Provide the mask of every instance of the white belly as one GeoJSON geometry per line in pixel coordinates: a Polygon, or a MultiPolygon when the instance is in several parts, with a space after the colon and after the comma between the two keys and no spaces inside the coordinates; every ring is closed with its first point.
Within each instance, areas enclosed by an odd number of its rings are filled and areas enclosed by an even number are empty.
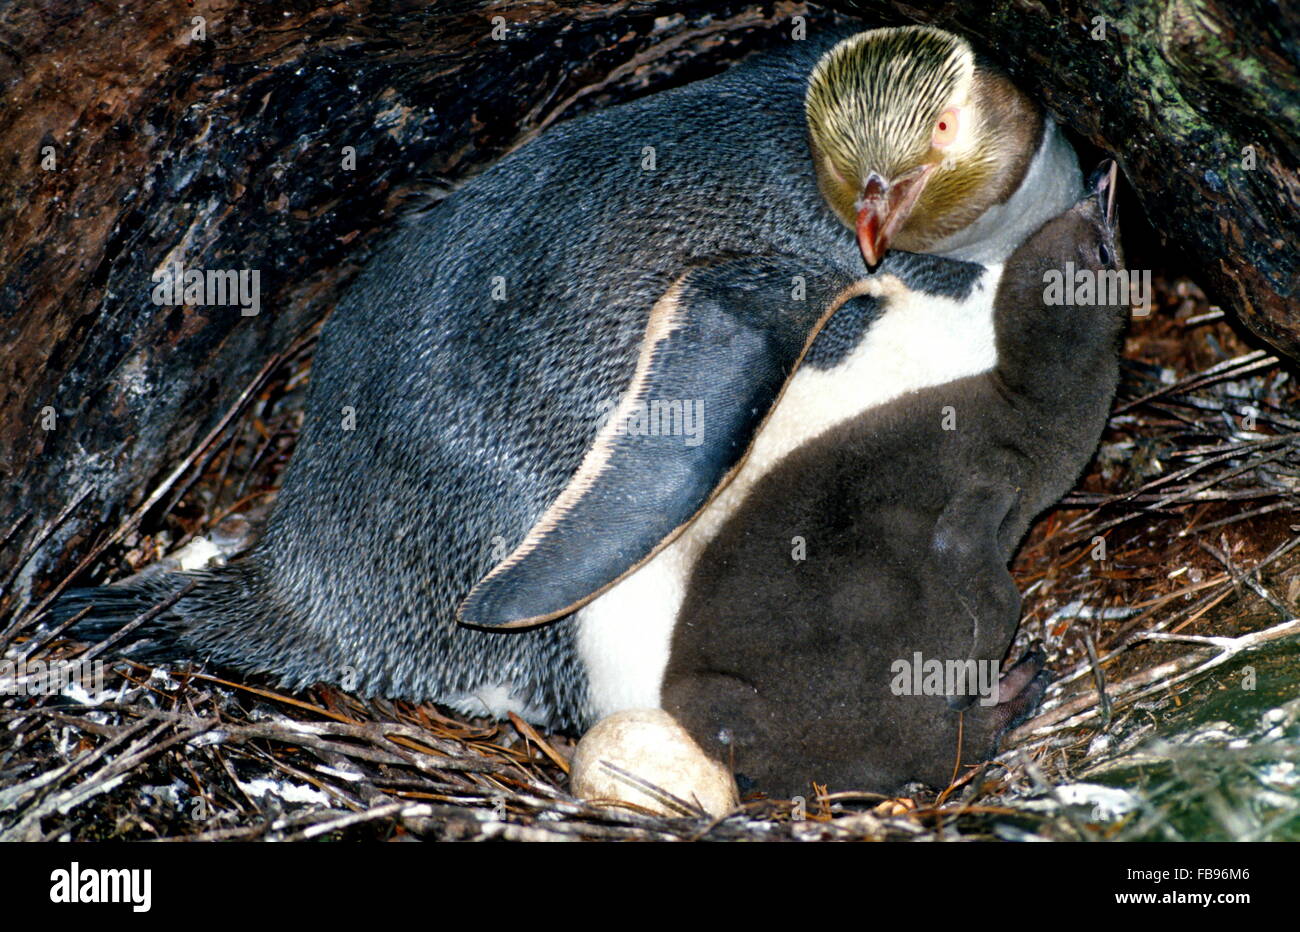
{"type": "Polygon", "coordinates": [[[793,450],[837,424],[906,393],[991,369],[996,362],[992,300],[1002,265],[990,265],[964,302],[910,291],[892,276],[882,276],[871,293],[882,299],[882,313],[855,349],[833,369],[799,368],[755,440],[750,453],[733,480],[669,546],[576,614],[578,647],[588,675],[588,713],[593,721],[625,708],[657,708],[674,627],[696,559],[760,478],[793,450]]]}

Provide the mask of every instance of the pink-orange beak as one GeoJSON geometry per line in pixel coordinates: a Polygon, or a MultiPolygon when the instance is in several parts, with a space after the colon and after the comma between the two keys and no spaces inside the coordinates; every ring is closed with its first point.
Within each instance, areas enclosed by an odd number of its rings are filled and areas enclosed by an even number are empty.
{"type": "Polygon", "coordinates": [[[922,192],[936,164],[928,163],[901,176],[891,183],[873,171],[868,177],[858,204],[856,231],[858,242],[864,261],[869,269],[874,269],[885,255],[893,238],[906,221],[922,192]]]}

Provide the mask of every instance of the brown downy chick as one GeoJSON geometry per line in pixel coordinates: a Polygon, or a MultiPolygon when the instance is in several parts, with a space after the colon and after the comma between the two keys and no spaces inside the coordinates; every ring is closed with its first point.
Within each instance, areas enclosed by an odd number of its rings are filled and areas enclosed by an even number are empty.
{"type": "Polygon", "coordinates": [[[1033,710],[1045,684],[1037,655],[997,678],[1018,624],[1020,598],[1007,566],[1030,521],[1072,487],[1096,448],[1116,388],[1119,340],[1127,308],[1094,290],[1092,301],[1055,304],[1048,289],[1056,273],[1080,268],[1096,279],[1117,268],[1112,170],[1098,178],[1096,192],[1044,226],[1013,255],[999,284],[994,308],[1000,359],[991,371],[918,391],[869,411],[800,447],[768,474],[700,557],[674,633],[661,703],[705,751],[773,796],[807,793],[813,780],[834,790],[893,792],[915,780],[942,788],[959,768],[992,755],[1003,732],[1033,710]],[[975,675],[961,686],[943,679],[937,688],[918,689],[922,662],[975,675]],[[792,541],[802,541],[801,560],[792,555],[792,541]]]}

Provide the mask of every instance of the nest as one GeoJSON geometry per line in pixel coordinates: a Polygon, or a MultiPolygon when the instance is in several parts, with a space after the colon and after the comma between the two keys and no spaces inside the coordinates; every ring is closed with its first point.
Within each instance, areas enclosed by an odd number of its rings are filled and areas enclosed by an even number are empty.
{"type": "MultiPolygon", "coordinates": [[[[566,792],[571,737],[539,733],[525,722],[466,719],[427,705],[362,701],[327,686],[297,696],[195,667],[148,668],[33,626],[39,606],[6,624],[0,643],[23,672],[0,697],[0,840],[306,840],[310,839],[721,840],[1076,838],[1189,837],[1171,813],[1199,793],[1211,815],[1197,837],[1295,837],[1300,817],[1284,800],[1244,801],[1226,777],[1262,756],[1295,769],[1300,702],[1269,710],[1270,729],[1203,751],[1164,743],[1151,772],[1164,782],[1110,813],[1102,780],[1108,768],[1142,768],[1152,757],[1143,721],[1214,693],[1213,672],[1300,635],[1291,609],[1300,594],[1300,541],[1292,524],[1300,480],[1300,389],[1275,357],[1248,344],[1189,281],[1157,281],[1157,312],[1135,321],[1125,348],[1122,389],[1098,455],[1074,492],[1036,523],[1012,566],[1025,600],[1019,647],[1042,642],[1057,678],[1039,715],[1010,735],[997,761],[956,771],[953,786],[893,800],[843,787],[813,787],[807,800],[750,799],[726,819],[709,819],[686,805],[671,819],[623,805],[578,801],[566,792]],[[73,660],[103,675],[101,681],[60,683],[48,673],[73,660]]],[[[268,508],[297,434],[313,336],[308,336],[246,392],[242,402],[85,564],[79,582],[119,578],[202,535],[245,535],[268,508]]]]}

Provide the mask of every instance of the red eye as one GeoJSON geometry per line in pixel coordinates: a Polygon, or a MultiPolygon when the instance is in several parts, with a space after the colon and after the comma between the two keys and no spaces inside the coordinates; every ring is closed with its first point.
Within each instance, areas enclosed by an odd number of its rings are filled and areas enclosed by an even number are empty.
{"type": "Polygon", "coordinates": [[[947,132],[947,122],[941,121],[938,125],[938,130],[941,132],[947,132]]]}

